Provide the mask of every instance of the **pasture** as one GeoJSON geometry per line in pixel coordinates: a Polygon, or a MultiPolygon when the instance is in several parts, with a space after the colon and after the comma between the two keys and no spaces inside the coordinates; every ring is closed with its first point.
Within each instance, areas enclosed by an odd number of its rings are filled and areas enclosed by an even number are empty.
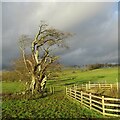
{"type": "MultiPolygon", "coordinates": [[[[14,118],[18,119],[25,118],[29,119],[44,118],[102,118],[104,117],[100,114],[88,109],[76,102],[71,99],[67,98],[65,94],[65,87],[71,85],[75,84],[79,85],[81,84],[88,83],[88,81],[91,81],[91,83],[103,83],[105,82],[110,83],[114,83],[118,81],[118,68],[110,68],[98,69],[90,71],[81,71],[80,69],[68,68],[60,72],[58,76],[51,80],[48,80],[47,83],[46,87],[49,92],[50,87],[54,87],[54,94],[49,94],[43,97],[39,96],[30,97],[26,99],[24,98],[26,97],[20,98],[15,98],[7,96],[3,96],[2,107],[2,115],[3,119],[8,119],[14,118]]],[[[6,95],[6,94],[10,94],[15,93],[21,91],[25,89],[25,83],[21,82],[2,82],[2,93],[6,95]]]]}

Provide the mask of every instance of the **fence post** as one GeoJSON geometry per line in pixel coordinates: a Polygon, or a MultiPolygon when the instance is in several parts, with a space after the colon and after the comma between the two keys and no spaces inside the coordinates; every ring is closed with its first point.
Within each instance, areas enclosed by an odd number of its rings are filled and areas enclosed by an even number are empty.
{"type": "Polygon", "coordinates": [[[118,88],[118,81],[117,84],[117,93],[119,91],[118,88]]]}
{"type": "Polygon", "coordinates": [[[86,92],[88,90],[87,83],[86,85],[86,92]]]}
{"type": "Polygon", "coordinates": [[[53,89],[53,93],[54,95],[55,88],[54,86],[53,89]]]}
{"type": "Polygon", "coordinates": [[[101,86],[100,87],[100,82],[99,85],[99,90],[101,86]]]}
{"type": "Polygon", "coordinates": [[[91,108],[92,101],[91,98],[91,93],[89,93],[90,105],[90,110],[91,108]]]}
{"type": "Polygon", "coordinates": [[[83,101],[83,92],[81,90],[81,105],[83,101]]]}
{"type": "Polygon", "coordinates": [[[103,116],[105,114],[105,110],[104,101],[104,96],[102,96],[102,104],[103,116]]]}
{"type": "Polygon", "coordinates": [[[90,80],[89,83],[89,88],[88,89],[92,88],[90,86],[90,80]]]}
{"type": "Polygon", "coordinates": [[[112,91],[112,84],[110,84],[110,88],[112,91]]]}
{"type": "Polygon", "coordinates": [[[52,93],[52,87],[50,85],[50,93],[52,93]]]}

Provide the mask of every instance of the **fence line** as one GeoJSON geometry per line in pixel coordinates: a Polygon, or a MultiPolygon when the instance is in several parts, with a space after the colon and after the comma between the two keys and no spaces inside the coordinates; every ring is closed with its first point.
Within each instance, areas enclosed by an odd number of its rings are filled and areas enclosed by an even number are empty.
{"type": "Polygon", "coordinates": [[[100,96],[93,95],[92,93],[89,93],[81,91],[76,91],[78,90],[74,88],[76,87],[69,87],[71,88],[66,87],[66,95],[73,98],[81,103],[81,105],[83,105],[100,113],[103,115],[110,116],[120,117],[120,99],[114,98],[108,98],[107,96],[107,98],[103,96],[100,97],[100,96]]]}
{"type": "Polygon", "coordinates": [[[90,89],[97,88],[101,89],[105,89],[109,90],[116,89],[117,93],[119,89],[118,88],[118,82],[114,84],[109,84],[103,83],[105,84],[101,83],[103,84],[100,83],[96,84],[92,83],[92,85],[89,80],[89,83],[85,84],[82,84],[78,86],[75,85],[73,86],[77,88],[75,89],[81,89],[81,88],[86,90],[86,91],[90,89]]]}

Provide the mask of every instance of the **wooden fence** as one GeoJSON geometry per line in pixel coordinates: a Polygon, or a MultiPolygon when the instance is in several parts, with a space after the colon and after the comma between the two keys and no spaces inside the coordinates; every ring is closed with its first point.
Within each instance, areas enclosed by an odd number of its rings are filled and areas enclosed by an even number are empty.
{"type": "Polygon", "coordinates": [[[66,87],[66,95],[73,98],[81,103],[81,105],[83,105],[100,113],[103,115],[116,117],[120,117],[120,99],[113,98],[109,98],[102,96],[101,97],[99,96],[93,95],[92,93],[82,92],[84,91],[79,91],[76,89],[74,88],[76,87],[66,87]]]}
{"type": "Polygon", "coordinates": [[[87,90],[96,88],[109,90],[116,89],[116,91],[120,90],[118,88],[118,82],[114,84],[109,84],[103,83],[105,84],[101,83],[103,84],[99,83],[95,83],[97,84],[92,83],[92,85],[89,80],[89,83],[86,84],[82,84],[78,86],[75,85],[73,86],[77,88],[75,89],[83,89],[87,91],[87,90]]]}

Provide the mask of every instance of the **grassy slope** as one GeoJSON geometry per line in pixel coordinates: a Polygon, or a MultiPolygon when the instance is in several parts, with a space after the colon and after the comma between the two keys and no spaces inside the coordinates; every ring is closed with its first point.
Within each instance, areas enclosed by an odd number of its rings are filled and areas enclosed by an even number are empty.
{"type": "MultiPolygon", "coordinates": [[[[100,82],[105,82],[105,79],[107,83],[113,83],[117,82],[118,74],[118,68],[109,68],[107,69],[97,69],[97,70],[81,72],[80,70],[71,69],[67,69],[60,73],[59,72],[60,77],[55,78],[57,79],[52,80],[48,80],[47,82],[47,86],[51,85],[53,86],[60,86],[59,90],[60,89],[64,89],[64,86],[74,84],[81,84],[88,83],[88,81],[95,82],[95,83],[100,82]],[[74,71],[75,73],[72,72],[74,71]]],[[[23,89],[25,85],[24,83],[18,82],[2,82],[2,91],[3,93],[7,93],[16,92],[23,89]]],[[[1,86],[1,81],[0,84],[1,86]]]]}
{"type": "MultiPolygon", "coordinates": [[[[63,90],[65,90],[65,86],[67,86],[75,84],[79,85],[80,84],[85,84],[89,82],[90,80],[92,84],[93,83],[105,83],[103,82],[110,83],[114,83],[118,82],[118,68],[107,68],[102,69],[98,69],[90,71],[85,71],[81,72],[78,68],[77,70],[75,69],[67,69],[60,73],[60,77],[55,79],[56,80],[50,80],[47,82],[47,86],[51,85],[54,86],[55,86],[55,91],[60,90],[58,91],[63,90]]],[[[104,95],[108,94],[110,92],[106,92],[104,91],[105,92],[104,95]]],[[[115,95],[113,90],[113,94],[114,94],[116,97],[117,93],[115,95]]],[[[102,91],[97,91],[101,93],[102,91]]]]}
{"type": "MultiPolygon", "coordinates": [[[[2,82],[2,93],[13,93],[18,92],[24,89],[24,84],[20,82],[2,82]]],[[[0,84],[1,84],[1,83],[0,82],[0,84]]]]}
{"type": "MultiPolygon", "coordinates": [[[[116,82],[117,74],[117,68],[114,68],[110,69],[103,69],[91,71],[84,72],[80,72],[80,70],[68,69],[63,72],[60,73],[60,77],[55,79],[56,80],[49,80],[47,83],[47,85],[48,89],[50,85],[56,86],[55,87],[55,94],[48,96],[47,97],[28,101],[23,99],[24,100],[9,100],[3,101],[3,115],[4,119],[6,116],[12,117],[25,118],[31,118],[46,117],[51,118],[49,117],[62,118],[76,118],[80,117],[79,118],[85,117],[89,118],[94,117],[103,117],[99,114],[97,114],[97,113],[83,107],[82,107],[71,100],[68,100],[64,94],[65,86],[68,85],[77,83],[78,84],[84,83],[89,81],[90,79],[92,83],[93,82],[102,82],[105,80],[108,82],[112,83],[116,82]],[[72,72],[75,71],[75,73],[72,72]]],[[[3,83],[3,92],[7,92],[7,93],[11,92],[15,92],[24,88],[22,85],[22,83],[14,82],[16,83],[3,83]]]]}
{"type": "Polygon", "coordinates": [[[90,110],[80,106],[80,103],[79,105],[74,102],[73,101],[68,99],[64,94],[58,93],[59,94],[54,94],[46,97],[44,98],[37,99],[31,100],[13,100],[3,101],[3,118],[10,117],[14,117],[18,119],[19,118],[34,118],[32,119],[39,118],[94,118],[92,117],[98,118],[103,116],[98,114],[98,113],[91,111],[90,110]]]}
{"type": "Polygon", "coordinates": [[[67,69],[60,73],[60,77],[58,78],[55,79],[57,80],[48,81],[48,84],[61,85],[66,85],[77,84],[88,83],[89,81],[97,83],[99,82],[101,83],[106,81],[108,83],[113,83],[117,82],[118,74],[118,68],[110,68],[106,69],[98,69],[90,71],[81,72],[80,70],[71,69],[67,69]]]}

